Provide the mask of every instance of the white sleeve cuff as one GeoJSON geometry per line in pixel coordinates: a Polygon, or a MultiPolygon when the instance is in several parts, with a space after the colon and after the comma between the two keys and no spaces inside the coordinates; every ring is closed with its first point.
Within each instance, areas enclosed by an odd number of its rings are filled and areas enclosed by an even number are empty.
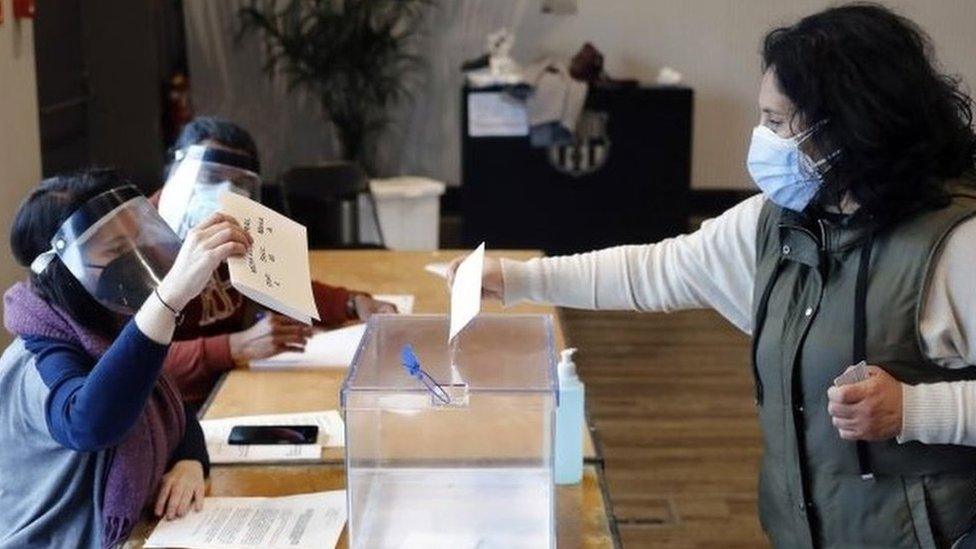
{"type": "Polygon", "coordinates": [[[965,444],[960,427],[965,421],[965,410],[960,408],[960,403],[951,383],[944,382],[939,383],[912,385],[903,384],[903,413],[901,434],[896,438],[899,443],[917,441],[928,444],[965,444]]]}
{"type": "MultiPolygon", "coordinates": [[[[530,299],[532,284],[532,278],[539,279],[539,270],[537,266],[535,269],[529,268],[529,262],[525,262],[502,258],[501,265],[504,292],[503,301],[504,306],[510,306],[530,299]]],[[[538,287],[538,282],[534,285],[538,287]]]]}

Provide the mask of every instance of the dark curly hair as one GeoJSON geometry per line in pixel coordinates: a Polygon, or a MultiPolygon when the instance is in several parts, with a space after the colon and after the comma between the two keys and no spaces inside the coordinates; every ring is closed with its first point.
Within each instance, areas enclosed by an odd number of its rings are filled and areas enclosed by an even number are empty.
{"type": "Polygon", "coordinates": [[[841,150],[817,200],[821,204],[837,204],[848,192],[866,212],[880,221],[894,222],[913,212],[945,204],[948,198],[945,181],[960,177],[972,185],[976,161],[976,137],[973,130],[972,98],[961,89],[959,79],[939,72],[930,39],[914,22],[878,4],[854,3],[832,8],[806,17],[792,26],[774,29],[762,41],[763,70],[773,70],[780,89],[794,104],[800,121],[810,124],[827,119],[825,139],[841,150]]]}

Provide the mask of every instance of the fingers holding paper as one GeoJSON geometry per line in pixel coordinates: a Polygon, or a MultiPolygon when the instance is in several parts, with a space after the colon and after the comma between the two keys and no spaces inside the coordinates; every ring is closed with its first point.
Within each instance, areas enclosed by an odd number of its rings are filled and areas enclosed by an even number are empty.
{"type": "Polygon", "coordinates": [[[188,232],[175,261],[170,270],[160,283],[158,290],[168,304],[179,310],[200,293],[209,281],[214,270],[231,255],[243,255],[251,245],[252,239],[233,218],[216,212],[188,232]]]}
{"type": "MultiPolygon", "coordinates": [[[[501,259],[489,257],[485,256],[483,264],[482,285],[482,297],[501,301],[504,297],[504,280],[502,274],[501,259]]],[[[449,265],[447,272],[447,279],[448,289],[452,288],[458,268],[467,256],[463,256],[454,259],[449,265]]]]}
{"type": "Polygon", "coordinates": [[[832,419],[832,423],[842,439],[875,441],[893,438],[899,435],[902,429],[902,384],[883,369],[876,366],[867,366],[867,379],[857,382],[828,388],[828,412],[832,419]]]}

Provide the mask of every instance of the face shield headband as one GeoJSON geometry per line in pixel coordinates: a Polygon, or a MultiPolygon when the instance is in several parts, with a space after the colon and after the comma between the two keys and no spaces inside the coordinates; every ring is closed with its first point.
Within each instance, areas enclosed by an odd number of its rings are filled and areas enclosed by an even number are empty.
{"type": "Polygon", "coordinates": [[[177,153],[177,160],[161,192],[159,204],[160,214],[170,227],[182,238],[192,228],[219,209],[219,195],[225,192],[231,192],[259,200],[261,181],[256,172],[257,162],[249,156],[204,145],[193,145],[177,153]]]}

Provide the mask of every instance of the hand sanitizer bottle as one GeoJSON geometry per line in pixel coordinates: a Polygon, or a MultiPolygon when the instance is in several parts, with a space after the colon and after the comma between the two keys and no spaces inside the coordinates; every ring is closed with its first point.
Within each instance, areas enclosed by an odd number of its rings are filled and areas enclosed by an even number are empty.
{"type": "Polygon", "coordinates": [[[577,375],[575,365],[572,358],[575,348],[569,348],[561,351],[561,358],[558,368],[559,392],[556,419],[555,462],[555,483],[560,484],[576,484],[582,480],[584,414],[584,386],[577,375]]]}

